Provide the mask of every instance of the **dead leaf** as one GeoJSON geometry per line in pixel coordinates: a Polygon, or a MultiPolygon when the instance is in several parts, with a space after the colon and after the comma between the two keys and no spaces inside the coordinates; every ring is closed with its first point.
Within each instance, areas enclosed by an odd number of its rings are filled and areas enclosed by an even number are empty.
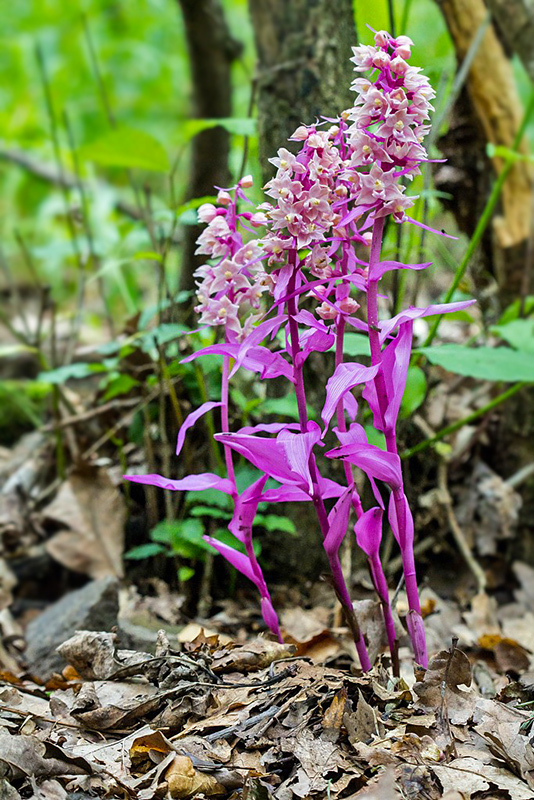
{"type": "Polygon", "coordinates": [[[413,691],[419,696],[419,704],[430,711],[443,708],[451,722],[455,724],[465,724],[472,715],[477,700],[474,691],[462,691],[459,686],[464,685],[470,688],[472,679],[471,666],[467,655],[455,647],[452,652],[444,650],[432,658],[423,681],[414,683],[413,691]]]}
{"type": "Polygon", "coordinates": [[[456,759],[448,765],[437,765],[433,767],[433,771],[436,775],[445,791],[459,790],[469,797],[477,792],[485,792],[493,785],[502,791],[506,791],[512,800],[532,800],[532,791],[523,781],[501,768],[486,764],[474,758],[465,757],[456,759]]]}
{"type": "Polygon", "coordinates": [[[165,778],[168,784],[169,795],[173,798],[182,798],[195,797],[200,794],[204,794],[209,797],[219,795],[226,794],[226,789],[211,775],[195,770],[191,759],[185,756],[176,755],[172,763],[165,774],[165,778]]]}
{"type": "Polygon", "coordinates": [[[347,730],[350,743],[353,745],[357,742],[368,742],[374,737],[380,734],[380,729],[377,712],[365,699],[359,688],[358,690],[358,700],[356,710],[351,712],[347,711],[344,716],[344,723],[347,730]]]}
{"type": "Polygon", "coordinates": [[[326,710],[323,715],[322,721],[323,729],[335,732],[338,734],[342,724],[347,701],[347,691],[345,687],[336,693],[330,705],[326,710]]]}
{"type": "Polygon", "coordinates": [[[67,775],[85,774],[91,772],[91,767],[84,759],[71,757],[58,746],[43,742],[35,736],[16,736],[0,731],[0,764],[3,768],[4,774],[8,775],[15,779],[27,777],[48,777],[67,775]]]}
{"type": "Polygon", "coordinates": [[[281,644],[258,636],[258,638],[245,644],[232,647],[227,647],[214,653],[213,657],[212,668],[215,673],[236,672],[241,672],[245,673],[266,668],[274,661],[282,660],[293,657],[297,648],[290,644],[281,644]]]}
{"type": "Polygon", "coordinates": [[[61,486],[55,498],[43,511],[44,519],[64,528],[46,542],[45,547],[52,557],[68,568],[97,579],[108,575],[123,577],[122,555],[124,548],[125,503],[123,498],[104,468],[97,469],[74,473],[61,486]]]}
{"type": "Polygon", "coordinates": [[[133,769],[137,772],[146,772],[162,761],[166,755],[174,751],[174,748],[167,738],[163,735],[161,731],[156,731],[146,735],[136,738],[130,748],[129,754],[133,769]]]}
{"type": "Polygon", "coordinates": [[[368,788],[350,796],[347,800],[394,800],[402,798],[403,796],[397,787],[397,782],[394,769],[388,768],[382,771],[378,777],[372,779],[369,783],[368,788]]]}

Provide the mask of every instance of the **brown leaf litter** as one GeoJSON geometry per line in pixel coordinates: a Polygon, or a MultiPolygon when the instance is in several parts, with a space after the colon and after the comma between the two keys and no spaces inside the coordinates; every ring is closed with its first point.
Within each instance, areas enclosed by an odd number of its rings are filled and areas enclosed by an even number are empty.
{"type": "MultiPolygon", "coordinates": [[[[296,655],[298,644],[280,644],[261,637],[243,644],[222,643],[217,635],[200,635],[193,641],[172,646],[164,632],[159,633],[155,654],[117,649],[114,634],[80,631],[59,649],[71,665],[45,688],[24,677],[0,675],[0,797],[15,800],[34,796],[46,800],[65,800],[70,797],[140,798],[226,798],[233,800],[300,800],[306,798],[465,800],[532,800],[534,796],[533,706],[534,688],[510,682],[498,698],[486,697],[472,678],[472,662],[455,644],[433,657],[427,671],[418,670],[410,685],[402,678],[392,678],[382,661],[367,676],[352,668],[313,663],[307,655],[296,655]]],[[[325,636],[324,631],[305,620],[312,641],[325,636]]]]}

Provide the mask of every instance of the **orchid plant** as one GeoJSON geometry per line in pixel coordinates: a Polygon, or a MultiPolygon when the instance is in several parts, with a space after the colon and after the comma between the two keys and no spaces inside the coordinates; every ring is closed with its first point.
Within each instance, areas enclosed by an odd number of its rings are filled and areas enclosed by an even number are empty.
{"type": "Polygon", "coordinates": [[[216,202],[199,207],[199,219],[208,225],[199,237],[197,252],[208,257],[208,262],[197,270],[200,326],[220,326],[223,340],[188,356],[185,362],[211,353],[222,356],[221,400],[206,402],[187,417],[178,434],[177,455],[182,450],[187,432],[203,414],[219,407],[221,427],[215,437],[224,450],[226,476],[204,473],[171,480],[155,474],[127,476],[129,480],[179,491],[214,488],[231,496],[235,508],[229,530],[244,547],[245,554],[209,536],[205,539],[258,588],[264,622],[280,640],[280,626],[253,544],[253,524],[259,502],[311,502],[314,507],[335,590],[355,643],[363,671],[372,667],[341,567],[340,550],[354,512],[356,542],[368,559],[371,577],[382,607],[387,638],[393,659],[397,658],[398,644],[387,583],[379,555],[385,512],[401,553],[408,604],[407,626],[417,664],[428,666],[413,552],[414,523],[405,492],[396,439],[396,425],[411,355],[413,319],[463,309],[473,301],[408,309],[387,320],[379,317],[379,281],[391,270],[426,268],[428,263],[410,264],[380,259],[385,222],[420,224],[406,214],[416,198],[406,194],[406,185],[429,159],[424,147],[434,90],[419,69],[410,65],[411,39],[378,31],[371,46],[354,47],[355,72],[371,74],[353,81],[357,101],[337,118],[298,128],[292,136],[296,152],[281,148],[271,161],[278,170],[265,188],[269,201],[250,211],[245,191],[253,184],[250,176],[243,177],[234,188],[220,190],[216,202]],[[298,406],[298,423],[259,424],[232,432],[229,427],[229,383],[239,368],[258,373],[262,380],[284,377],[292,386],[298,406]],[[320,424],[308,418],[304,367],[311,353],[335,350],[335,367],[327,382],[320,424]],[[369,338],[371,365],[344,361],[344,335],[351,327],[369,338]],[[353,392],[358,387],[373,417],[375,429],[384,433],[386,450],[369,443],[365,428],[356,420],[360,406],[353,392]],[[236,454],[257,468],[257,479],[243,492],[237,490],[234,467],[236,454]],[[376,503],[365,510],[355,482],[354,467],[362,471],[368,480],[376,503]],[[342,462],[343,483],[325,476],[327,459],[342,462]],[[339,445],[324,452],[324,438],[332,431],[339,445]],[[269,477],[279,486],[265,488],[269,477]]]}

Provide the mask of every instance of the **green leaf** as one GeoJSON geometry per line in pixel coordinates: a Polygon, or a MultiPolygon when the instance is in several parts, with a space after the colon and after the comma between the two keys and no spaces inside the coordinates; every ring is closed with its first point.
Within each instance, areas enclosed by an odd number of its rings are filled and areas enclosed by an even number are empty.
{"type": "Polygon", "coordinates": [[[369,341],[366,335],[354,333],[348,333],[344,335],[343,348],[343,353],[351,357],[356,357],[364,355],[369,356],[371,355],[369,341]]]}
{"type": "Polygon", "coordinates": [[[80,154],[83,158],[105,166],[131,168],[136,168],[165,173],[171,169],[167,153],[161,143],[150,134],[133,128],[121,127],[110,131],[93,142],[80,148],[80,154]]]}
{"type": "Polygon", "coordinates": [[[496,145],[492,143],[488,143],[486,146],[487,155],[491,158],[496,157],[506,159],[504,160],[513,162],[522,161],[528,161],[532,162],[534,160],[531,155],[521,153],[508,148],[502,145],[496,145]]]}
{"type": "Polygon", "coordinates": [[[256,134],[257,128],[256,120],[252,118],[221,118],[219,119],[196,119],[190,120],[182,125],[181,132],[187,140],[193,137],[204,130],[219,126],[225,128],[229,133],[244,136],[252,136],[256,134]]]}
{"type": "Polygon", "coordinates": [[[378,447],[383,450],[387,450],[385,435],[381,432],[375,429],[373,425],[369,424],[364,424],[364,429],[366,433],[369,443],[378,447]]]}
{"type": "Polygon", "coordinates": [[[401,418],[407,418],[422,404],[425,398],[427,389],[427,384],[425,375],[422,369],[416,366],[409,366],[406,385],[400,408],[400,414],[401,418]]]}
{"type": "Polygon", "coordinates": [[[135,260],[154,260],[159,262],[163,262],[163,257],[159,253],[151,251],[140,251],[135,254],[134,257],[135,260]]]}
{"type": "MultiPolygon", "coordinates": [[[[246,553],[245,546],[238,540],[226,529],[220,528],[215,531],[215,538],[227,545],[240,552],[246,553]]],[[[253,540],[253,550],[257,557],[261,554],[261,546],[258,540],[253,540]]],[[[214,550],[210,547],[211,553],[214,550]]]]}
{"type": "Polygon", "coordinates": [[[165,520],[159,523],[149,534],[152,541],[163,543],[169,546],[174,554],[184,558],[197,560],[203,557],[204,552],[211,552],[211,547],[203,540],[204,526],[199,519],[188,518],[184,520],[165,520]]]}
{"type": "Polygon", "coordinates": [[[0,346],[0,357],[10,357],[10,356],[25,352],[28,353],[37,353],[38,349],[32,346],[20,343],[15,343],[17,344],[12,344],[0,346]]]}
{"type": "Polygon", "coordinates": [[[431,347],[424,347],[417,350],[433,364],[440,366],[453,373],[471,377],[481,380],[511,382],[534,382],[534,354],[515,351],[508,348],[496,348],[486,347],[470,348],[459,345],[450,344],[431,347]]]}
{"type": "Polygon", "coordinates": [[[140,382],[129,375],[125,374],[119,374],[108,382],[106,390],[102,400],[108,401],[116,397],[127,393],[135,386],[139,386],[140,382]]]}
{"type": "Polygon", "coordinates": [[[181,566],[178,570],[178,578],[181,583],[187,582],[189,580],[195,575],[195,569],[189,566],[181,566]]]}
{"type": "MultiPolygon", "coordinates": [[[[296,395],[293,393],[281,398],[272,398],[268,399],[261,404],[261,409],[263,413],[290,417],[298,421],[299,417],[296,395]]],[[[310,419],[315,419],[317,415],[314,409],[308,406],[308,415],[310,419]]]]}
{"type": "Polygon", "coordinates": [[[62,384],[71,379],[81,379],[97,373],[107,372],[108,370],[105,364],[95,363],[76,362],[71,364],[60,367],[56,369],[40,373],[37,380],[52,384],[62,384]]]}
{"type": "Polygon", "coordinates": [[[254,521],[254,524],[260,525],[268,531],[278,531],[287,533],[293,535],[297,535],[297,530],[293,521],[289,517],[272,514],[264,515],[262,514],[257,514],[254,521]]]}
{"type": "Polygon", "coordinates": [[[124,554],[125,559],[137,560],[142,560],[147,559],[162,553],[171,554],[162,545],[151,542],[133,548],[124,554]]]}
{"type": "Polygon", "coordinates": [[[511,321],[504,325],[498,325],[491,328],[491,332],[498,336],[512,347],[517,350],[530,353],[534,353],[534,319],[516,319],[511,321]]]}
{"type": "Polygon", "coordinates": [[[162,324],[141,334],[139,338],[139,346],[145,352],[149,352],[155,348],[156,344],[163,345],[180,337],[188,330],[186,326],[178,323],[162,323],[162,324]]]}
{"type": "Polygon", "coordinates": [[[207,489],[202,491],[190,491],[187,495],[187,501],[189,505],[194,504],[198,502],[224,509],[230,509],[232,505],[231,497],[215,489],[207,489]]]}
{"type": "Polygon", "coordinates": [[[511,321],[519,318],[519,316],[527,316],[533,313],[534,309],[534,295],[529,295],[522,300],[518,299],[506,308],[499,320],[499,325],[505,325],[511,321]]]}
{"type": "Polygon", "coordinates": [[[191,509],[190,514],[193,518],[205,516],[217,519],[223,520],[232,518],[232,514],[228,511],[218,508],[203,505],[195,506],[191,509]]]}

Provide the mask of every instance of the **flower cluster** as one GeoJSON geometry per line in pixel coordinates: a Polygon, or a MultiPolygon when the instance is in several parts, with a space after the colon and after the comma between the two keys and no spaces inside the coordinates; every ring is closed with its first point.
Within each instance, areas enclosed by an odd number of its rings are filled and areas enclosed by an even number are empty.
{"type": "Polygon", "coordinates": [[[435,95],[427,77],[421,74],[421,70],[408,64],[412,42],[407,36],[394,38],[382,30],[375,37],[375,46],[361,46],[354,49],[353,60],[359,73],[372,69],[377,73],[375,80],[357,78],[350,87],[358,94],[355,105],[348,118],[352,123],[349,129],[349,141],[351,152],[350,164],[358,176],[359,204],[368,210],[373,209],[375,218],[391,214],[394,221],[401,222],[405,219],[405,211],[413,205],[413,199],[405,196],[405,188],[398,180],[402,175],[410,179],[419,172],[419,165],[429,158],[422,143],[429,130],[429,113],[433,108],[430,102],[435,95]]]}
{"type": "Polygon", "coordinates": [[[277,617],[251,542],[254,519],[259,502],[311,502],[315,510],[336,593],[353,636],[363,670],[371,666],[342,570],[339,553],[353,513],[356,542],[367,556],[371,577],[381,605],[392,661],[396,666],[398,639],[379,553],[385,513],[401,552],[409,610],[406,621],[417,663],[426,666],[427,658],[413,553],[414,524],[405,492],[396,439],[396,425],[410,362],[413,319],[463,309],[472,301],[407,309],[388,320],[378,319],[378,283],[389,270],[425,268],[429,264],[410,264],[380,259],[385,219],[418,224],[405,213],[414,202],[406,193],[403,178],[411,180],[428,158],[423,143],[434,93],[426,77],[409,63],[411,40],[378,31],[373,45],[353,49],[357,73],[371,70],[370,78],[358,77],[352,86],[358,95],[354,107],[333,120],[297,128],[293,136],[295,154],[282,147],[271,161],[278,171],[265,187],[269,199],[254,212],[238,211],[238,203],[247,201],[243,189],[252,184],[248,175],[230,190],[219,190],[218,207],[207,203],[199,209],[199,218],[208,225],[199,238],[197,251],[211,260],[197,271],[200,324],[224,327],[224,340],[192,354],[187,361],[209,353],[223,356],[221,401],[208,401],[189,415],[179,431],[177,453],[181,450],[187,430],[205,413],[220,407],[221,432],[214,437],[224,449],[227,477],[205,473],[171,481],[158,475],[129,476],[130,480],[176,490],[216,488],[234,498],[234,513],[229,529],[246,553],[212,538],[207,541],[258,587],[264,621],[280,637],[277,617]],[[267,423],[229,431],[229,381],[240,367],[258,373],[262,379],[285,377],[297,401],[298,423],[267,423]],[[326,383],[326,398],[319,415],[322,425],[308,419],[304,365],[309,354],[335,348],[334,369],[326,383]],[[368,338],[371,364],[344,361],[344,337],[347,324],[368,338]],[[385,434],[386,451],[369,443],[365,429],[357,420],[359,405],[353,391],[359,390],[373,416],[374,427],[385,434]],[[243,493],[237,491],[233,461],[235,452],[257,470],[257,478],[243,493]],[[355,467],[367,476],[376,504],[364,510],[353,475],[355,467]],[[341,461],[345,480],[337,482],[320,474],[323,457],[341,461]],[[324,452],[322,439],[330,432],[337,437],[338,446],[324,452]],[[268,293],[272,301],[269,310],[260,311],[260,298],[268,293]],[[261,238],[250,238],[259,225],[267,229],[261,238]],[[279,484],[266,490],[267,478],[279,484]],[[360,305],[367,310],[362,319],[360,305]]]}
{"type": "Polygon", "coordinates": [[[198,214],[200,221],[207,223],[207,227],[199,237],[196,252],[219,260],[214,264],[204,264],[196,270],[198,304],[194,309],[200,317],[200,324],[212,326],[223,325],[226,331],[228,340],[242,341],[252,329],[258,318],[252,311],[259,308],[262,294],[267,290],[268,282],[263,274],[262,261],[263,251],[259,242],[254,240],[244,243],[242,235],[238,230],[238,224],[241,219],[255,228],[268,222],[263,212],[252,213],[247,212],[237,213],[237,199],[247,200],[243,189],[252,186],[252,176],[245,176],[233,190],[220,190],[217,199],[219,207],[206,203],[199,207],[198,214]]]}

